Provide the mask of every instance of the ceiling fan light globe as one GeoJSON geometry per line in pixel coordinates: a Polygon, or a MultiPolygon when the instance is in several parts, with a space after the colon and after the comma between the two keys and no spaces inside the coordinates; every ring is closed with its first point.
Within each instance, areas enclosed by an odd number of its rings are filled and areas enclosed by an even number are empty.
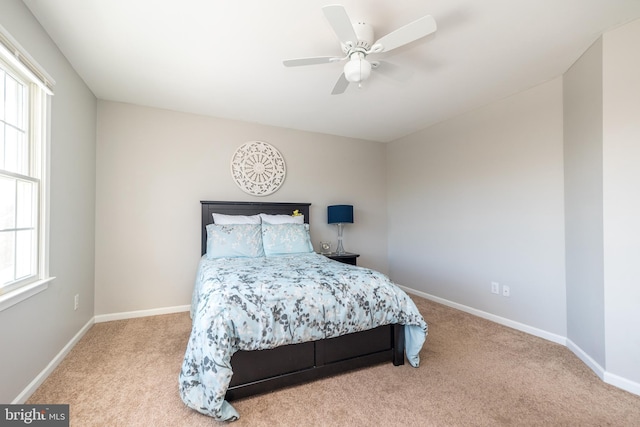
{"type": "Polygon", "coordinates": [[[358,83],[366,80],[369,76],[371,72],[371,64],[364,59],[358,59],[353,59],[349,61],[345,64],[344,71],[345,77],[349,82],[354,83],[358,83]]]}

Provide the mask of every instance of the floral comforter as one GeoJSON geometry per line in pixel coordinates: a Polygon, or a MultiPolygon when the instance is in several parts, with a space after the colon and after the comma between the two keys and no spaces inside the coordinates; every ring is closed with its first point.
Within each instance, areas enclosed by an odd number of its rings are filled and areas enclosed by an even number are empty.
{"type": "Polygon", "coordinates": [[[314,253],[276,257],[208,259],[204,255],[199,264],[191,309],[193,323],[179,379],[180,396],[188,406],[218,420],[234,420],[240,417],[237,412],[224,398],[233,373],[230,361],[235,351],[267,349],[283,345],[323,339],[374,328],[382,325],[398,323],[405,325],[405,351],[409,363],[416,368],[419,363],[419,353],[427,335],[427,325],[412,300],[383,274],[369,269],[340,263],[314,253]]]}

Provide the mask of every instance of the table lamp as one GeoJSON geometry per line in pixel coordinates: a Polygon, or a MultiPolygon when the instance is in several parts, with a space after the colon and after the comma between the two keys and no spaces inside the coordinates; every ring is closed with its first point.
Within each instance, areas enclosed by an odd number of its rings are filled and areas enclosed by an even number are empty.
{"type": "Polygon", "coordinates": [[[328,224],[337,224],[338,228],[338,243],[336,251],[337,255],[343,255],[345,252],[342,241],[343,235],[343,225],[346,223],[353,223],[353,205],[332,205],[328,207],[328,224]]]}

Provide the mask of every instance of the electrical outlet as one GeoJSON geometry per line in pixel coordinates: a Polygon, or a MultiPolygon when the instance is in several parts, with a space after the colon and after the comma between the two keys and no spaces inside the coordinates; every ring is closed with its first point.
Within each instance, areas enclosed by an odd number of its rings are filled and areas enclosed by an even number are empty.
{"type": "Polygon", "coordinates": [[[79,306],[79,294],[76,294],[74,297],[74,310],[77,310],[79,306]]]}
{"type": "Polygon", "coordinates": [[[505,297],[509,297],[510,295],[510,287],[506,285],[503,285],[502,291],[502,295],[505,297]]]}
{"type": "Polygon", "coordinates": [[[497,282],[491,282],[491,292],[494,294],[499,294],[499,283],[497,282]]]}

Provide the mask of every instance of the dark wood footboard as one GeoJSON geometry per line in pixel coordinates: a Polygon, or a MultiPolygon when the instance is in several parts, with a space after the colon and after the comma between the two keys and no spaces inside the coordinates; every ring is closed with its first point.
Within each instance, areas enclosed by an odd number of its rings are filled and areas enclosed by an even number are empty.
{"type": "Polygon", "coordinates": [[[282,388],[381,363],[390,362],[397,366],[404,364],[404,329],[402,325],[387,325],[370,330],[318,341],[284,346],[269,350],[251,351],[238,351],[232,358],[231,363],[234,373],[225,398],[229,401],[282,388]]]}

